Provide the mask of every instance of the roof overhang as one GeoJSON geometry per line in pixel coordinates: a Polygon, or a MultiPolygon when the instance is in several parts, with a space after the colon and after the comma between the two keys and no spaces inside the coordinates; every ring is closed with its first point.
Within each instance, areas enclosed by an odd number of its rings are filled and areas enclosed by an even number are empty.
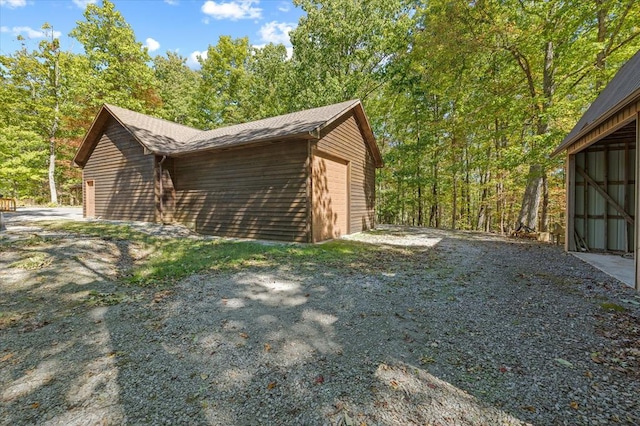
{"type": "Polygon", "coordinates": [[[107,105],[103,104],[84,137],[72,161],[72,165],[77,167],[84,168],[86,164],[98,143],[106,125],[110,118],[115,119],[123,128],[127,130],[136,141],[142,145],[145,154],[153,154],[153,152],[146,147],[125,124],[121,122],[117,115],[110,111],[107,105]]]}
{"type": "MultiPolygon", "coordinates": [[[[570,138],[568,137],[551,153],[551,157],[555,157],[564,151],[570,149],[570,147],[579,141],[591,131],[604,123],[617,113],[640,99],[640,90],[639,88],[623,99],[595,120],[585,126],[574,136],[570,138]]],[[[584,149],[611,133],[611,131],[604,133],[599,138],[595,139],[590,143],[581,148],[584,149]]],[[[612,132],[632,120],[634,118],[630,118],[612,128],[612,132]]]]}
{"type": "Polygon", "coordinates": [[[340,119],[347,113],[352,110],[356,117],[357,122],[364,139],[367,144],[374,159],[376,168],[382,168],[384,165],[383,160],[375,139],[372,129],[361,102],[359,101],[350,106],[340,113],[335,115],[334,117],[326,122],[316,130],[319,137],[323,132],[323,130],[327,128],[340,119]]]}

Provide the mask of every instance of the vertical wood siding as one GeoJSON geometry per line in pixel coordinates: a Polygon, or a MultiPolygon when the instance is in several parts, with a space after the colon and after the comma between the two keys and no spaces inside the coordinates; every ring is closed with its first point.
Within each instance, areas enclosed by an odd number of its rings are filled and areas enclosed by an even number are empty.
{"type": "Polygon", "coordinates": [[[307,142],[294,140],[225,151],[212,151],[173,159],[173,168],[176,203],[174,219],[195,227],[196,232],[225,236],[307,242],[307,215],[306,178],[307,142]]]}
{"type": "Polygon", "coordinates": [[[150,155],[144,155],[142,146],[114,119],[110,119],[101,138],[95,148],[83,170],[83,181],[95,180],[95,217],[116,220],[155,221],[154,190],[154,157],[150,155]]]}
{"type": "Polygon", "coordinates": [[[313,241],[317,242],[339,237],[349,233],[349,210],[348,201],[349,197],[348,182],[348,172],[349,166],[346,162],[324,157],[319,155],[314,155],[312,176],[313,184],[313,241]]]}
{"type": "Polygon", "coordinates": [[[316,144],[317,149],[348,161],[350,165],[350,186],[349,190],[350,202],[350,233],[360,232],[374,227],[375,207],[375,163],[372,155],[361,133],[353,113],[346,115],[324,131],[324,135],[316,144]]]}

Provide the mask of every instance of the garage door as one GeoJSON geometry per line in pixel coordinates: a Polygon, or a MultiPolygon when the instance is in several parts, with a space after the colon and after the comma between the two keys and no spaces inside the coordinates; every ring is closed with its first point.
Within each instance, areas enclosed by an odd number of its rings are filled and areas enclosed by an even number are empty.
{"type": "Polygon", "coordinates": [[[313,230],[314,242],[335,238],[348,233],[349,206],[348,177],[348,162],[327,158],[321,155],[315,155],[313,163],[313,230]]]}

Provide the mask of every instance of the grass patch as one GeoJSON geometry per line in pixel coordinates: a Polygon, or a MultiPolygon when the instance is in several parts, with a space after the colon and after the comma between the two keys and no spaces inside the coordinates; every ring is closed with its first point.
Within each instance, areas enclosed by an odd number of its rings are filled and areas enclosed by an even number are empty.
{"type": "Polygon", "coordinates": [[[47,254],[42,252],[35,252],[30,254],[24,258],[9,265],[9,268],[16,268],[28,270],[35,270],[44,268],[50,266],[53,262],[53,258],[47,254]]]}
{"type": "Polygon", "coordinates": [[[315,270],[331,268],[349,268],[366,267],[372,270],[380,270],[392,260],[406,256],[407,252],[353,241],[337,240],[318,245],[292,244],[282,243],[266,244],[258,242],[217,239],[179,238],[159,238],[135,230],[125,224],[115,224],[95,222],[59,222],[44,223],[48,229],[69,232],[109,240],[119,240],[134,244],[150,254],[136,264],[122,279],[124,283],[144,286],[163,287],[196,273],[235,270],[252,267],[273,267],[286,265],[315,270]]]}
{"type": "Polygon", "coordinates": [[[605,302],[600,305],[602,309],[609,311],[622,312],[626,311],[626,308],[617,304],[610,302],[605,302]]]}

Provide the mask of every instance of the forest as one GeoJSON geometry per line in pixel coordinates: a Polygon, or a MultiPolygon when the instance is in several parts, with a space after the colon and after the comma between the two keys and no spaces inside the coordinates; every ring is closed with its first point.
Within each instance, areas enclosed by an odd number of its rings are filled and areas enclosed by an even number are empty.
{"type": "Polygon", "coordinates": [[[36,45],[23,38],[21,50],[0,56],[0,193],[30,203],[57,205],[81,203],[80,170],[71,166],[72,157],[102,103],[109,103],[202,129],[209,129],[357,98],[363,102],[386,165],[376,174],[377,222],[506,233],[521,225],[542,231],[563,220],[564,198],[563,157],[549,157],[613,75],[640,47],[640,3],[636,0],[293,0],[305,13],[290,36],[294,51],[290,57],[284,45],[251,46],[248,39],[223,36],[211,42],[198,70],[187,67],[187,59],[174,52],[152,57],[112,2],[105,0],[100,5],[90,4],[69,35],[84,47],[82,54],[63,49],[48,22],[41,27],[50,36],[36,45]]]}

